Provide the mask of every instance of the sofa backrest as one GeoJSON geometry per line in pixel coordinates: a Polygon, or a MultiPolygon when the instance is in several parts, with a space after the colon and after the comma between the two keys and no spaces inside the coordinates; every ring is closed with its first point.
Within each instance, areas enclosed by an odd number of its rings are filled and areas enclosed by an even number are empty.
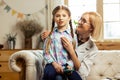
{"type": "Polygon", "coordinates": [[[120,50],[100,50],[94,60],[94,63],[92,67],[91,66],[91,71],[88,77],[87,76],[87,80],[101,80],[107,78],[112,78],[113,79],[114,78],[116,74],[120,73],[120,50]]]}

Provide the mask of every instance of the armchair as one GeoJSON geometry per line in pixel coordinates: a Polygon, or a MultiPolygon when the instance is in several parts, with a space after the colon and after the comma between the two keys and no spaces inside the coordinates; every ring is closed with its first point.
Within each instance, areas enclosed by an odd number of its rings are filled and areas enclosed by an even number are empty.
{"type": "Polygon", "coordinates": [[[42,55],[42,50],[24,50],[16,52],[14,54],[10,56],[9,61],[9,65],[10,69],[16,72],[19,72],[20,74],[20,80],[43,80],[41,79],[42,77],[41,76],[43,75],[43,71],[44,63],[42,55]]]}

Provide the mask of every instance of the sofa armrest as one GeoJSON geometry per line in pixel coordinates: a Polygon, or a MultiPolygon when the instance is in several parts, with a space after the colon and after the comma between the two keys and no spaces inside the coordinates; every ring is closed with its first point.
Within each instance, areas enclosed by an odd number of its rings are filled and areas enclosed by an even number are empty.
{"type": "Polygon", "coordinates": [[[23,50],[21,51],[16,52],[10,56],[9,61],[9,65],[10,69],[16,72],[22,72],[22,74],[20,75],[23,75],[23,76],[20,77],[22,77],[23,80],[23,77],[24,76],[26,78],[24,80],[41,80],[37,78],[40,77],[41,77],[43,72],[43,65],[44,61],[42,55],[42,50],[23,50]],[[39,74],[37,73],[38,71],[39,68],[39,74]]]}

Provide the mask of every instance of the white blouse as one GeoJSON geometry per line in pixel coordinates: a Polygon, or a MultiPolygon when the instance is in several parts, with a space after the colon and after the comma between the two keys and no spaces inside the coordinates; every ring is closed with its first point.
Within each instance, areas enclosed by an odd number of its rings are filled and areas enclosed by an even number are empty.
{"type": "Polygon", "coordinates": [[[91,40],[91,37],[88,41],[82,44],[76,48],[76,52],[78,56],[79,61],[80,59],[81,65],[78,72],[82,78],[83,80],[87,80],[86,79],[90,71],[90,68],[93,63],[93,61],[92,61],[96,55],[96,54],[98,50],[98,48],[97,48],[95,43],[91,40]]]}

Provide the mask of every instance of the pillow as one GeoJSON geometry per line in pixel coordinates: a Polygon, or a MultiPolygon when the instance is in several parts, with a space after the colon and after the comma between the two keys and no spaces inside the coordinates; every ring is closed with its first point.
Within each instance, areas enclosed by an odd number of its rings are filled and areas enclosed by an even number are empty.
{"type": "Polygon", "coordinates": [[[120,72],[119,72],[113,77],[116,79],[120,79],[120,72]]]}

